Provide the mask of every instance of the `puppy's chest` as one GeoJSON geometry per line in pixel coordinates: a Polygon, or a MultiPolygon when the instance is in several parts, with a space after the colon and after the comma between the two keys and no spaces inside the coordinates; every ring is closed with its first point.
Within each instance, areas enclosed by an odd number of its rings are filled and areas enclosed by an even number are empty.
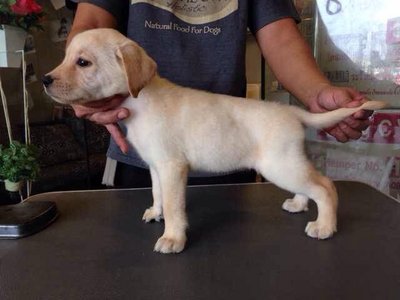
{"type": "Polygon", "coordinates": [[[166,148],[168,143],[164,142],[169,139],[172,131],[170,129],[168,124],[169,122],[161,112],[150,107],[145,103],[133,100],[127,103],[129,104],[123,106],[129,109],[130,113],[130,117],[124,121],[127,131],[127,139],[136,149],[142,157],[151,150],[157,148],[166,148]]]}
{"type": "Polygon", "coordinates": [[[128,108],[130,112],[130,117],[123,121],[127,129],[127,136],[128,140],[132,143],[136,143],[150,133],[151,128],[154,123],[153,117],[148,113],[146,113],[146,107],[142,105],[134,103],[130,103],[129,105],[124,105],[124,107],[128,108]]]}

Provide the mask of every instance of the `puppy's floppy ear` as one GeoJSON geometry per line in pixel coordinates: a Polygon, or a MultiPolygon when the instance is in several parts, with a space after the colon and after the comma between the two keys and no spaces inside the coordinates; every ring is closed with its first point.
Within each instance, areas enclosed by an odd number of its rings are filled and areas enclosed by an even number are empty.
{"type": "Polygon", "coordinates": [[[143,48],[142,48],[135,43],[130,41],[119,47],[117,51],[117,55],[121,60],[125,72],[130,93],[132,97],[136,98],[143,87],[149,83],[151,79],[155,76],[157,70],[157,66],[154,60],[149,57],[143,48]]]}

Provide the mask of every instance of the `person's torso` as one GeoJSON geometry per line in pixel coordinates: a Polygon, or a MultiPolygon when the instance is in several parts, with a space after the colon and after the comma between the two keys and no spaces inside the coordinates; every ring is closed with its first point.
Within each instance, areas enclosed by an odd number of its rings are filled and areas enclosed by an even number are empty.
{"type": "Polygon", "coordinates": [[[187,0],[183,1],[165,0],[131,0],[127,30],[128,37],[134,40],[145,49],[148,53],[158,64],[158,71],[160,75],[180,85],[207,90],[213,92],[241,96],[245,95],[245,54],[248,14],[247,9],[248,1],[230,0],[187,0]]]}

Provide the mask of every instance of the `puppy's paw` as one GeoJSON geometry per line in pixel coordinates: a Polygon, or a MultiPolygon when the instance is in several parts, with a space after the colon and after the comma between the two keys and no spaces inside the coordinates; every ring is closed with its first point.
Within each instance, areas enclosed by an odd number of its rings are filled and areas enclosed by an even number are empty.
{"type": "Polygon", "coordinates": [[[186,238],[182,238],[180,239],[162,236],[163,237],[159,238],[154,248],[154,251],[166,254],[171,253],[177,253],[181,252],[184,248],[186,242],[186,238]]]}
{"type": "Polygon", "coordinates": [[[308,210],[307,202],[296,201],[296,199],[286,199],[282,206],[282,209],[287,211],[291,213],[297,213],[305,211],[309,211],[308,210]]]}
{"type": "Polygon", "coordinates": [[[320,239],[326,239],[332,236],[336,231],[336,224],[320,224],[319,222],[315,221],[313,222],[309,222],[306,227],[305,231],[307,235],[313,238],[320,239]]]}
{"type": "Polygon", "coordinates": [[[155,222],[160,222],[161,219],[163,219],[163,217],[162,213],[158,210],[157,210],[153,207],[151,207],[147,209],[146,210],[144,213],[142,220],[143,220],[147,223],[148,223],[153,220],[157,221],[155,222]]]}

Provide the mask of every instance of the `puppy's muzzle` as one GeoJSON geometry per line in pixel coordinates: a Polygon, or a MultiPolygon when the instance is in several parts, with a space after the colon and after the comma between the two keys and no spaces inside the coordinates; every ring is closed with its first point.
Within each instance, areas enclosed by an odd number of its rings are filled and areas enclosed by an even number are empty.
{"type": "Polygon", "coordinates": [[[54,80],[52,76],[50,75],[44,75],[42,78],[42,82],[43,84],[46,88],[50,86],[53,82],[54,80]]]}

